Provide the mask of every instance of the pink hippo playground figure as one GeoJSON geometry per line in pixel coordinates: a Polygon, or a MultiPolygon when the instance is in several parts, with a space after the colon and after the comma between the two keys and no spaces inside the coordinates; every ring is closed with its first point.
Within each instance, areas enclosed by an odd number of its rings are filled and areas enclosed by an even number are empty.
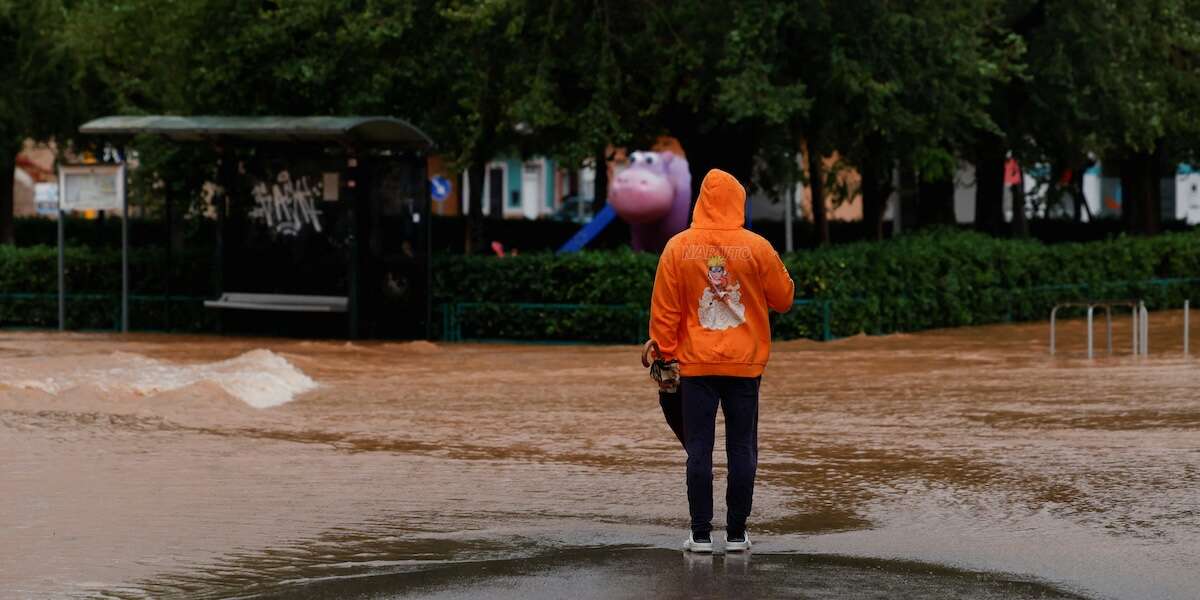
{"type": "Polygon", "coordinates": [[[687,228],[692,193],[690,170],[686,159],[671,152],[636,151],[632,153],[629,166],[615,176],[609,190],[608,201],[620,218],[631,225],[633,248],[638,251],[660,252],[671,237],[687,228]]]}

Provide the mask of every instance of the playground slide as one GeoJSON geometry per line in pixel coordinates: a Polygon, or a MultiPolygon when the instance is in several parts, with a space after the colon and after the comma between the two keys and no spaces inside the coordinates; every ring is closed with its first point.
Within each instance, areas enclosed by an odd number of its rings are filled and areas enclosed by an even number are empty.
{"type": "MultiPolygon", "coordinates": [[[[558,254],[576,252],[583,248],[612,222],[617,215],[611,205],[606,204],[594,218],[581,229],[557,250],[558,254]]],[[[747,198],[745,209],[745,229],[751,229],[751,202],[747,198]]]]}
{"type": "Polygon", "coordinates": [[[612,222],[616,216],[614,209],[606,204],[591,220],[564,244],[557,250],[558,254],[576,252],[583,248],[612,222]]]}

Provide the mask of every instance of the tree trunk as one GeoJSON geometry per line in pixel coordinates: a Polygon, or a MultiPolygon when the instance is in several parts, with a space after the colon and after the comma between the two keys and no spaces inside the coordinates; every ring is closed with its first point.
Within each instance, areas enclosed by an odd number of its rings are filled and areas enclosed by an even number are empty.
{"type": "Polygon", "coordinates": [[[919,189],[918,218],[923,225],[952,225],[956,223],[956,219],[954,207],[954,180],[954,178],[929,182],[923,181],[918,184],[919,189]]]}
{"type": "Polygon", "coordinates": [[[861,192],[863,204],[863,218],[866,239],[878,241],[883,239],[883,219],[887,201],[892,191],[892,175],[889,161],[884,157],[883,144],[878,133],[873,133],[867,137],[861,175],[861,192]]]}
{"type": "Polygon", "coordinates": [[[1000,233],[1004,220],[1003,207],[1004,173],[1006,157],[1003,147],[998,140],[993,139],[982,142],[976,150],[975,171],[976,187],[975,210],[975,229],[994,235],[1000,233]]]}
{"type": "Polygon", "coordinates": [[[810,140],[808,153],[809,179],[811,194],[811,210],[814,226],[817,236],[818,245],[822,246],[829,245],[830,237],[824,190],[824,175],[822,169],[822,158],[819,152],[813,150],[815,144],[810,140]]]}
{"type": "Polygon", "coordinates": [[[1139,152],[1131,152],[1120,162],[1122,194],[1122,220],[1128,233],[1151,235],[1159,232],[1161,217],[1161,200],[1158,171],[1158,151],[1153,153],[1139,152]]]}
{"type": "Polygon", "coordinates": [[[594,184],[593,215],[602,210],[607,203],[608,183],[608,159],[607,148],[601,147],[597,152],[595,156],[595,171],[594,184]]]}
{"type": "Polygon", "coordinates": [[[466,231],[464,237],[464,254],[469,255],[482,251],[484,247],[483,195],[484,183],[486,175],[486,162],[482,160],[474,160],[468,167],[468,175],[470,183],[468,202],[468,214],[466,220],[466,231]]]}
{"type": "Polygon", "coordinates": [[[863,217],[866,239],[878,241],[883,239],[883,218],[886,207],[886,202],[892,191],[891,178],[891,173],[880,167],[881,161],[873,158],[868,158],[863,167],[861,178],[861,191],[863,202],[863,217]]]}
{"type": "Polygon", "coordinates": [[[1011,229],[1013,237],[1024,238],[1029,236],[1029,225],[1026,213],[1026,201],[1023,176],[1017,184],[1011,186],[1012,202],[1012,214],[1011,229]]]}
{"type": "Polygon", "coordinates": [[[863,225],[866,239],[878,241],[882,239],[882,225],[883,203],[886,197],[882,192],[878,179],[878,169],[872,168],[869,163],[863,169],[861,176],[861,192],[863,205],[863,225]]]}
{"type": "Polygon", "coordinates": [[[0,147],[0,244],[7,244],[11,245],[15,243],[14,230],[14,180],[16,152],[6,147],[0,147]]]}

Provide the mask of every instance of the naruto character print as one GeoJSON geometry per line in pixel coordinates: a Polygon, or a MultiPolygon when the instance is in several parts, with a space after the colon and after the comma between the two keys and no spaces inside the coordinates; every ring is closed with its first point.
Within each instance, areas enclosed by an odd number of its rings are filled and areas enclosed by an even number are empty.
{"type": "Polygon", "coordinates": [[[727,271],[725,257],[713,254],[707,261],[707,284],[699,302],[698,316],[700,325],[708,330],[723,330],[737,327],[745,322],[745,308],[741,301],[740,286],[727,271]]]}

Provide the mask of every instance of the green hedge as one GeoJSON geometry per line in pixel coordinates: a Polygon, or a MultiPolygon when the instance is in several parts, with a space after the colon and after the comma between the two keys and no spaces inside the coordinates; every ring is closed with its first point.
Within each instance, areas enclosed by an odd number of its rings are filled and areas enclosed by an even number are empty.
{"type": "MultiPolygon", "coordinates": [[[[166,301],[162,296],[166,288],[166,262],[165,249],[130,249],[130,327],[137,329],[157,329],[206,330],[211,328],[211,319],[195,299],[207,295],[211,289],[211,252],[203,251],[176,252],[172,258],[171,299],[166,301]],[[166,317],[170,301],[170,320],[166,317]]],[[[0,246],[0,326],[33,327],[57,327],[57,248],[41,245],[29,247],[0,246]]],[[[65,250],[65,277],[68,297],[66,318],[68,327],[75,329],[113,329],[119,321],[121,278],[121,252],[117,250],[83,247],[70,247],[65,250]]]]}
{"type": "MultiPolygon", "coordinates": [[[[947,230],[906,236],[880,243],[858,243],[786,255],[784,259],[797,284],[797,297],[806,300],[786,315],[775,317],[775,335],[787,339],[891,332],[1045,318],[1054,302],[1070,299],[1145,298],[1152,309],[1179,306],[1184,298],[1200,299],[1200,232],[1171,233],[1149,238],[1123,237],[1101,242],[1044,245],[1035,241],[1003,240],[969,232],[947,230]]],[[[571,254],[532,253],[509,257],[439,255],[434,262],[434,298],[442,324],[465,339],[485,338],[633,342],[643,335],[657,256],[620,250],[571,254]],[[576,310],[558,305],[586,305],[576,310]]],[[[56,249],[43,246],[20,248],[0,246],[0,326],[53,326],[56,322],[56,249]]],[[[112,328],[120,286],[120,253],[116,250],[72,248],[67,251],[68,289],[74,296],[68,307],[71,328],[112,328]]],[[[163,249],[131,250],[132,314],[134,327],[158,328],[165,322],[163,249]]],[[[171,280],[172,295],[198,297],[211,295],[211,251],[176,252],[171,280]]],[[[171,327],[199,330],[211,328],[211,317],[194,300],[172,303],[171,327]]]]}
{"type": "MultiPolygon", "coordinates": [[[[1123,237],[1101,242],[1045,245],[1035,241],[1003,240],[971,232],[944,230],[910,235],[880,243],[859,243],[797,253],[783,257],[797,285],[797,298],[812,300],[775,319],[775,336],[787,339],[832,337],[1046,318],[1053,303],[1067,299],[1145,298],[1151,308],[1178,307],[1186,297],[1200,299],[1200,286],[1195,281],[1160,281],[1166,279],[1200,279],[1200,232],[1174,233],[1148,238],[1123,237]]],[[[489,306],[510,303],[572,303],[628,306],[627,314],[639,315],[647,308],[657,257],[628,251],[553,256],[551,253],[499,258],[494,257],[441,257],[435,264],[435,295],[438,303],[486,303],[470,310],[480,312],[489,306]]],[[[492,306],[488,318],[460,324],[463,338],[561,339],[565,314],[541,314],[530,320],[528,311],[492,306]]],[[[597,320],[593,326],[606,341],[634,341],[624,319],[597,320]]]]}

